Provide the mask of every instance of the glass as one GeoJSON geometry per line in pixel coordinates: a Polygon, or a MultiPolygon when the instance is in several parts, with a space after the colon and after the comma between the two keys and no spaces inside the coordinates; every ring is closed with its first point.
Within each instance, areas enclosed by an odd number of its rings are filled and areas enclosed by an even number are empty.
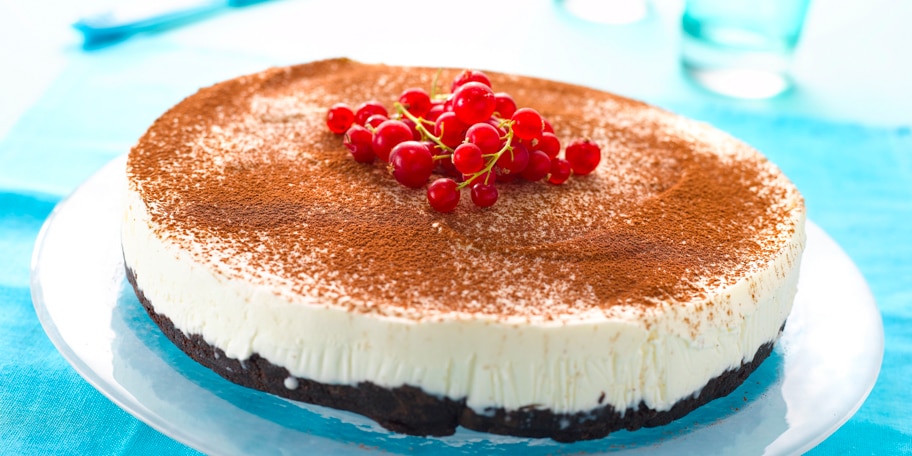
{"type": "Polygon", "coordinates": [[[682,22],[682,64],[687,74],[698,84],[714,92],[740,98],[769,98],[785,92],[792,87],[789,66],[801,33],[810,0],[767,0],[759,1],[737,0],[687,0],[682,22]]]}

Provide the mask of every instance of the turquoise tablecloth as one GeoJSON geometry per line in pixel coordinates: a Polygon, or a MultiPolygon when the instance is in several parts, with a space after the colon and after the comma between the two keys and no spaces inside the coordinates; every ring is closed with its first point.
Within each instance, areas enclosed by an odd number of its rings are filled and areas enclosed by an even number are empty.
{"type": "MultiPolygon", "coordinates": [[[[125,151],[159,113],[200,86],[231,75],[254,71],[273,63],[251,56],[199,56],[190,51],[151,49],[159,59],[132,49],[99,71],[98,64],[90,57],[72,62],[59,79],[0,142],[0,454],[172,454],[195,453],[125,413],[89,385],[59,355],[43,331],[33,310],[29,287],[29,263],[33,243],[43,222],[56,203],[106,162],[125,151]],[[187,72],[163,82],[160,65],[164,63],[187,72]]],[[[885,128],[745,111],[723,104],[668,106],[672,110],[713,123],[761,149],[791,177],[806,196],[810,216],[848,252],[870,284],[884,319],[886,348],[881,375],[871,395],[853,419],[814,450],[811,454],[912,454],[912,387],[912,192],[912,133],[908,127],[885,128]]]]}

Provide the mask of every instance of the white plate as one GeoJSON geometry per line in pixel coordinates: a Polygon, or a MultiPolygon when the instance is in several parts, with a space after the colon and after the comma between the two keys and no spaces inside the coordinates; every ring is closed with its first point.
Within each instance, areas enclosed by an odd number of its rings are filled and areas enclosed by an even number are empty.
{"type": "Polygon", "coordinates": [[[124,156],[108,164],[55,209],[39,234],[32,263],[32,293],[35,309],[47,334],[65,358],[91,384],[125,410],[170,437],[210,454],[359,453],[372,450],[393,453],[483,453],[496,450],[536,454],[574,453],[665,454],[784,454],[805,452],[831,434],[859,408],[876,381],[883,354],[883,330],[880,315],[863,277],[838,245],[813,223],[808,224],[808,244],[802,264],[798,295],[784,333],[772,356],[735,392],[702,407],[682,419],[663,427],[617,432],[602,440],[562,444],[547,440],[495,436],[460,429],[455,435],[444,438],[423,438],[393,434],[358,415],[290,401],[230,383],[190,359],[168,341],[146,314],[124,278],[119,232],[124,180],[124,156]]]}

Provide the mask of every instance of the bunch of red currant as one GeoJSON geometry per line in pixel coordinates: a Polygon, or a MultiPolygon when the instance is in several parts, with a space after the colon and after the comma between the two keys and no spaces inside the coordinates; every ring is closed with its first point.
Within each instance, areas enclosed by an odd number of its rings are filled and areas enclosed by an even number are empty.
{"type": "Polygon", "coordinates": [[[420,188],[426,185],[432,174],[443,175],[427,186],[427,201],[437,211],[450,212],[458,205],[462,188],[469,188],[473,203],[480,207],[490,207],[498,198],[497,182],[511,182],[517,179],[533,182],[544,180],[555,185],[564,183],[571,174],[586,175],[596,168],[601,158],[600,146],[587,139],[574,141],[567,146],[563,157],[559,156],[561,145],[549,122],[533,109],[525,107],[519,109],[511,96],[505,93],[495,93],[487,76],[481,71],[467,70],[460,73],[454,80],[449,94],[436,95],[436,80],[431,92],[415,88],[405,90],[394,105],[395,111],[392,116],[382,104],[376,101],[364,102],[354,110],[344,103],[335,104],[328,111],[326,122],[333,134],[344,134],[343,142],[357,162],[368,163],[378,159],[386,163],[396,180],[407,187],[420,188]]]}

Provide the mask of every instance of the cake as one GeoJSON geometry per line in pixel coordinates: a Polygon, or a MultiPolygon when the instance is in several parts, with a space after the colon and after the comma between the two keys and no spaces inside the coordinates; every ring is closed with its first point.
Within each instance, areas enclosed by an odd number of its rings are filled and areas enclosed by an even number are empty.
{"type": "MultiPolygon", "coordinates": [[[[751,147],[714,128],[643,103],[593,89],[529,77],[487,72],[493,85],[547,116],[559,138],[587,137],[601,145],[602,159],[594,173],[554,186],[538,182],[503,184],[497,205],[482,210],[464,199],[451,214],[433,211],[420,191],[397,184],[384,166],[357,163],[325,124],[328,107],[343,100],[389,100],[408,87],[430,87],[437,69],[387,66],[334,59],[263,71],[200,89],[158,118],[129,153],[122,245],[126,274],[143,306],[162,331],[189,356],[232,382],[291,399],[359,413],[396,432],[425,436],[451,435],[458,426],[484,432],[569,441],[599,438],[617,430],[663,425],[736,388],[771,353],[792,306],[805,239],[803,197],[779,169],[751,147]]],[[[443,69],[439,80],[452,80],[457,70],[443,69]]]]}

